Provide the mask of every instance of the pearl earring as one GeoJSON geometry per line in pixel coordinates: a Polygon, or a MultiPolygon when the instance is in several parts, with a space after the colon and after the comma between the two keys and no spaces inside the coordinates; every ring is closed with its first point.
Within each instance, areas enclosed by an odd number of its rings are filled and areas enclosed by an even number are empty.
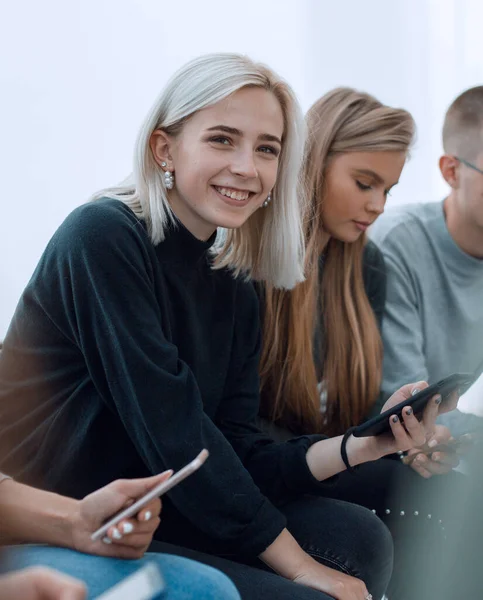
{"type": "Polygon", "coordinates": [[[272,199],[271,197],[271,193],[269,193],[266,199],[263,203],[262,205],[265,209],[268,206],[272,199]]]}
{"type": "MultiPolygon", "coordinates": [[[[173,172],[169,171],[165,171],[164,174],[164,181],[166,188],[170,190],[174,187],[174,176],[173,172]]],[[[164,160],[161,164],[162,167],[166,167],[168,165],[167,164],[164,160]]]]}

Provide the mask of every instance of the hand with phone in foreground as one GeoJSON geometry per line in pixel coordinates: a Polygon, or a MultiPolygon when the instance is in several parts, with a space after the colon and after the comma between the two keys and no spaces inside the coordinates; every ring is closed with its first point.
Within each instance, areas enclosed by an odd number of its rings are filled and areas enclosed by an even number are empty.
{"type": "Polygon", "coordinates": [[[141,558],[151,543],[153,535],[160,523],[159,517],[162,507],[160,498],[156,497],[152,499],[130,518],[122,519],[107,530],[105,536],[98,540],[92,541],[92,532],[96,530],[117,513],[131,505],[160,484],[168,480],[172,474],[170,470],[155,476],[141,479],[123,480],[118,480],[87,496],[79,502],[73,517],[72,536],[72,547],[79,551],[104,556],[131,559],[141,558]]]}
{"type": "Polygon", "coordinates": [[[410,451],[415,448],[419,448],[433,439],[437,430],[436,419],[438,415],[456,408],[458,397],[458,393],[452,393],[443,406],[441,396],[438,394],[432,397],[426,404],[420,421],[415,415],[410,403],[417,393],[429,387],[426,382],[422,381],[404,386],[391,396],[382,409],[381,413],[390,414],[389,421],[390,432],[372,437],[366,438],[371,446],[374,457],[372,460],[400,451],[410,451]],[[391,412],[394,408],[403,404],[406,400],[409,404],[401,410],[401,418],[391,412]]]}
{"type": "Polygon", "coordinates": [[[92,532],[99,528],[116,514],[127,507],[171,477],[172,471],[167,471],[158,475],[147,478],[115,481],[80,500],[70,498],[28,486],[14,480],[4,480],[0,485],[1,542],[5,544],[31,543],[70,548],[84,553],[116,558],[135,559],[142,557],[152,540],[153,535],[160,522],[161,502],[158,497],[152,498],[147,502],[129,518],[117,521],[100,539],[95,541],[91,539],[92,532]]]}

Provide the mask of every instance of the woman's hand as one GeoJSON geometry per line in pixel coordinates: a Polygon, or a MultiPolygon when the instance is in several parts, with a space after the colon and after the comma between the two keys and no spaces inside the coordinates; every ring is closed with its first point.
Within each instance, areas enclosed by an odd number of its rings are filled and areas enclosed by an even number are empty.
{"type": "Polygon", "coordinates": [[[106,537],[102,540],[92,541],[90,536],[109,519],[141,497],[157,485],[171,476],[172,471],[167,471],[159,475],[147,478],[128,480],[118,480],[87,496],[77,503],[77,508],[72,519],[72,542],[69,546],[83,552],[106,556],[133,559],[141,558],[150,544],[154,533],[160,522],[161,502],[159,498],[154,499],[139,512],[135,518],[122,520],[116,527],[110,528],[106,537]]]}
{"type": "Polygon", "coordinates": [[[0,577],[0,600],[83,600],[87,597],[86,593],[86,589],[83,583],[70,577],[47,568],[29,568],[0,577]]]}
{"type": "Polygon", "coordinates": [[[455,452],[445,452],[441,449],[431,453],[431,449],[448,443],[452,438],[450,430],[446,427],[442,425],[436,425],[434,433],[431,440],[424,446],[410,450],[405,460],[415,471],[423,477],[428,479],[434,475],[442,475],[448,473],[459,464],[459,455],[455,452]]]}
{"type": "Polygon", "coordinates": [[[323,592],[338,600],[371,600],[372,598],[363,581],[320,564],[302,549],[288,530],[284,529],[272,544],[260,555],[260,559],[280,575],[294,582],[323,592]]]}
{"type": "Polygon", "coordinates": [[[301,567],[299,572],[293,579],[294,582],[304,585],[325,593],[337,600],[371,600],[372,598],[363,581],[318,563],[315,559],[307,555],[307,560],[301,567]]]}
{"type": "MultiPolygon", "coordinates": [[[[405,407],[402,412],[402,422],[396,414],[389,417],[389,422],[392,433],[366,438],[371,448],[371,453],[375,459],[400,451],[409,451],[414,448],[420,447],[431,440],[435,431],[435,421],[440,411],[441,395],[436,395],[426,405],[421,422],[416,418],[410,406],[405,407]]],[[[385,412],[405,400],[410,398],[418,392],[429,386],[426,382],[421,381],[416,383],[405,385],[389,398],[381,412],[385,412]]],[[[457,404],[457,397],[453,396],[447,403],[445,410],[450,410],[457,404]]]]}

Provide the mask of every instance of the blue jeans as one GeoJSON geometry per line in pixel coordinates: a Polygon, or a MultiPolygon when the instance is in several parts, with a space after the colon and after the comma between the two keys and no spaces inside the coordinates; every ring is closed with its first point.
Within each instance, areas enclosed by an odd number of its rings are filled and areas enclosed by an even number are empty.
{"type": "Polygon", "coordinates": [[[88,555],[67,549],[44,546],[18,546],[8,547],[2,555],[3,564],[11,571],[30,566],[44,566],[52,568],[81,580],[88,586],[88,598],[93,599],[139,569],[148,562],[155,562],[160,569],[166,583],[167,593],[161,597],[166,600],[241,600],[233,583],[220,571],[186,558],[167,554],[149,553],[139,560],[125,560],[88,555]]]}

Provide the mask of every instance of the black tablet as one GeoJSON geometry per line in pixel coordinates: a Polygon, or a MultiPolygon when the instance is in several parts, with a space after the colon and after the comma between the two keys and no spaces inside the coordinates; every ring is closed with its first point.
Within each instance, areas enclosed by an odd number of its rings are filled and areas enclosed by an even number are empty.
{"type": "Polygon", "coordinates": [[[364,423],[358,426],[353,432],[354,437],[361,437],[376,436],[385,433],[391,432],[389,418],[393,415],[397,415],[403,423],[402,410],[404,407],[411,406],[416,417],[421,420],[427,403],[435,394],[441,394],[443,404],[453,392],[457,390],[460,396],[470,387],[475,380],[474,374],[454,374],[430,386],[421,391],[412,397],[404,401],[364,423]]]}

